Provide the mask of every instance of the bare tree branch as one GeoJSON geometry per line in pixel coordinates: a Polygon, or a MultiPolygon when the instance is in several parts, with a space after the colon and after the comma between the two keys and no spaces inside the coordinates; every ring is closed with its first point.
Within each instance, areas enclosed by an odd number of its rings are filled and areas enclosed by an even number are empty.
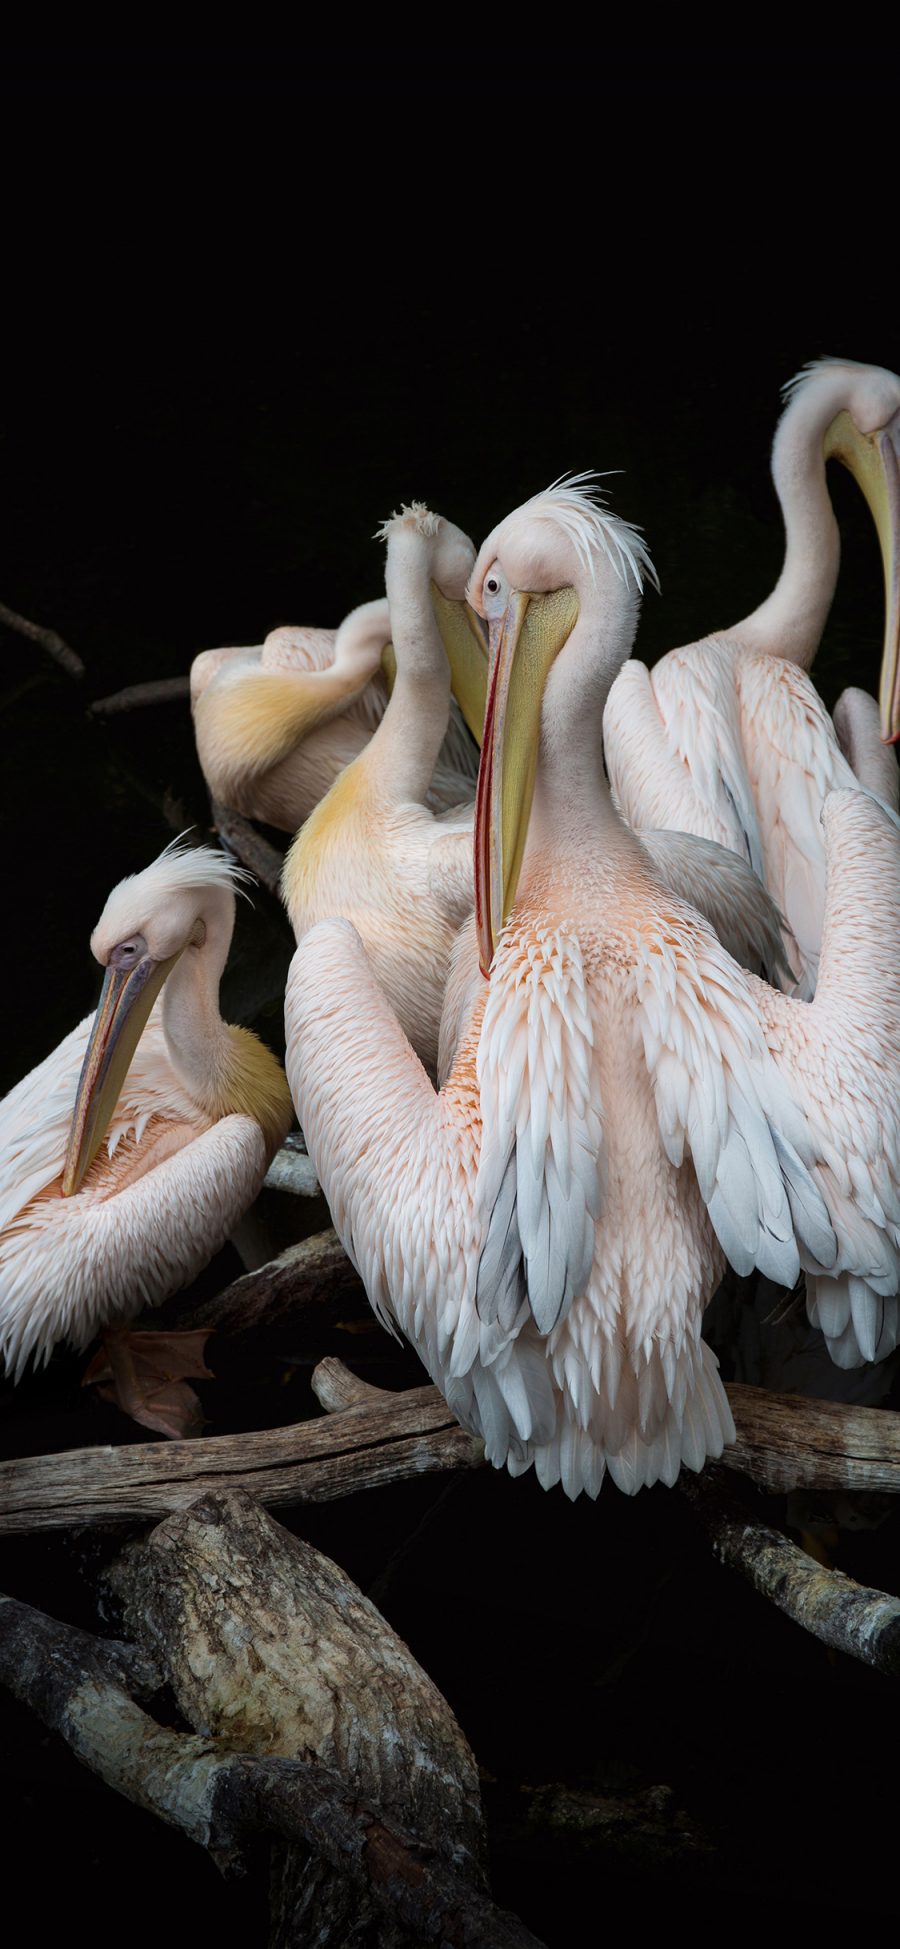
{"type": "Polygon", "coordinates": [[[871,1408],[770,1391],[761,1388],[729,1384],[726,1390],[735,1419],[738,1440],[722,1454],[723,1466],[747,1477],[768,1493],[783,1493],[799,1487],[833,1490],[900,1492],[900,1415],[883,1408],[871,1408]]]}
{"type": "Polygon", "coordinates": [[[238,813],[212,798],[211,803],[214,824],[225,847],[235,855],[276,898],[280,899],[281,875],[285,857],[254,829],[251,823],[238,813]]]}
{"type": "Polygon", "coordinates": [[[72,678],[81,679],[85,673],[85,665],[80,657],[55,630],[33,623],[0,602],[0,622],[13,631],[40,645],[72,678]]]}
{"type": "Polygon", "coordinates": [[[436,1389],[427,1387],[390,1395],[376,1407],[359,1407],[283,1429],[116,1447],[88,1448],[0,1463],[0,1533],[157,1518],[191,1503],[204,1490],[243,1487],[271,1507],[327,1500],[437,1470],[479,1466],[483,1459],[482,1442],[459,1426],[436,1389]]]}
{"type": "Polygon", "coordinates": [[[188,700],[190,693],[190,680],[188,676],[180,676],[172,678],[152,681],[128,686],[116,692],[93,701],[89,707],[89,716],[108,716],[128,712],[145,707],[188,700]]]}
{"type": "Polygon", "coordinates": [[[825,1569],[777,1530],[752,1518],[725,1486],[721,1466],[708,1467],[697,1477],[683,1470],[677,1484],[704,1524],[718,1559],[735,1570],[796,1623],[828,1645],[863,1661],[889,1676],[900,1677],[900,1601],[880,1591],[861,1586],[837,1570],[825,1569]]]}

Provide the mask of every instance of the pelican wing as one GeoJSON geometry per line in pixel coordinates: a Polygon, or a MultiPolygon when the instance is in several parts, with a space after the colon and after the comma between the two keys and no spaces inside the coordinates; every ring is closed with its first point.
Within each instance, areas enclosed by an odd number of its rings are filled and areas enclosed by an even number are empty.
{"type": "MultiPolygon", "coordinates": [[[[0,1103],[0,1240],[31,1200],[52,1184],[62,1171],[79,1077],[94,1017],[88,1016],[80,1022],[46,1059],[20,1081],[0,1103]]],[[[187,1122],[196,1121],[197,1109],[171,1066],[161,1025],[161,1003],[156,1002],[130,1066],[105,1140],[104,1151],[112,1158],[124,1137],[140,1142],[149,1120],[156,1115],[167,1115],[187,1122]]]]}
{"type": "Polygon", "coordinates": [[[815,1002],[801,1005],[753,982],[772,1057],[803,1111],[817,1151],[816,1179],[829,1210],[839,1246],[832,1264],[811,1261],[807,1266],[808,1309],[812,1322],[821,1326],[836,1364],[849,1367],[885,1357],[900,1341],[900,1149],[900,836],[895,815],[859,788],[831,792],[822,812],[826,857],[825,920],[815,1002]]]}
{"type": "Polygon", "coordinates": [[[642,929],[635,968],[639,1029],[653,1086],[660,1131],[667,1156],[677,1168],[688,1151],[716,1234],[735,1271],[747,1275],[754,1266],[781,1285],[792,1286],[799,1274],[802,1255],[824,1267],[834,1264],[837,1248],[825,1202],[815,1177],[816,1150],[807,1122],[768,1049],[751,976],[742,974],[705,926],[688,914],[668,910],[642,929]]]}
{"type": "Polygon", "coordinates": [[[267,1164],[266,1140],[254,1118],[231,1114],[198,1134],[171,1119],[158,1119],[141,1176],[124,1166],[111,1189],[105,1178],[68,1199],[54,1197],[34,1200],[0,1242],[0,1360],[18,1381],[32,1356],[39,1365],[61,1339],[83,1347],[112,1313],[130,1316],[189,1283],[205,1267],[261,1187],[267,1164]]]}
{"type": "Polygon", "coordinates": [[[435,835],[428,849],[428,883],[433,899],[449,925],[460,927],[472,912],[474,903],[473,839],[471,817],[457,829],[441,830],[440,825],[435,827],[435,835]]]}
{"type": "Polygon", "coordinates": [[[841,751],[830,716],[809,677],[792,663],[770,655],[743,655],[735,665],[750,784],[757,808],[765,862],[765,882],[784,914],[798,945],[801,972],[809,994],[815,990],[824,918],[825,894],[825,850],[821,814],[826,793],[835,788],[857,788],[857,780],[841,751]]]}
{"type": "Polygon", "coordinates": [[[637,660],[627,660],[612,686],[604,715],[604,750],[612,789],[625,818],[637,829],[664,827],[693,832],[714,840],[743,855],[760,878],[764,877],[762,844],[742,746],[734,677],[735,650],[726,641],[714,639],[669,654],[650,672],[637,660]]]}
{"type": "Polygon", "coordinates": [[[594,1251],[594,1221],[600,1215],[603,1144],[602,1108],[593,1070],[593,1032],[581,954],[577,939],[557,929],[539,927],[500,944],[494,962],[479,1049],[478,1069],[483,1135],[476,1190],[478,1206],[489,1216],[477,1273],[476,1302],[481,1319],[509,1330],[530,1311],[541,1334],[548,1334],[586,1287],[594,1251]]]}
{"type": "Polygon", "coordinates": [[[531,1316],[511,1331],[479,1318],[474,1295],[485,1218],[475,1190],[480,1124],[475,1064],[483,1001],[471,1011],[451,1078],[437,1095],[375,978],[364,945],[352,924],[336,919],[320,923],[304,936],[292,961],[286,996],[287,1073],[307,1144],[343,1244],[360,1272],[373,1308],[390,1332],[399,1326],[416,1347],[455,1415],[483,1437],[488,1458],[497,1466],[526,1467],[530,1441],[551,1439],[558,1406],[544,1352],[531,1316]],[[372,1042],[378,1049],[378,1076],[372,1079],[372,1042]]]}
{"type": "Polygon", "coordinates": [[[757,973],[761,967],[769,981],[793,981],[782,934],[783,919],[769,893],[744,859],[727,848],[695,834],[668,830],[643,830],[639,837],[657,876],[681,899],[698,910],[713,928],[724,948],[743,967],[757,973]]]}
{"type": "Polygon", "coordinates": [[[304,935],[290,966],[286,994],[286,1071],[297,1113],[340,1238],[364,1282],[371,1303],[382,1323],[393,1333],[399,1308],[405,1330],[411,1331],[403,1308],[440,1300],[442,1234],[435,1224],[434,1200],[446,1159],[435,1092],[375,976],[359,933],[348,920],[323,920],[304,935]],[[378,1048],[377,1074],[372,1071],[372,1047],[378,1048]]]}

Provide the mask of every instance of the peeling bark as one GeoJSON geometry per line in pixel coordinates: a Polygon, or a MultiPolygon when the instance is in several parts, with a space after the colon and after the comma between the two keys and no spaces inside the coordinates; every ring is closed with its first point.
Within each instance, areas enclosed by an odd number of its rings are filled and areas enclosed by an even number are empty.
{"type": "Polygon", "coordinates": [[[495,1908],[484,1886],[482,1819],[474,1758],[445,1701],[385,1621],[335,1565],[280,1529],[249,1496],[209,1497],[129,1550],[109,1575],[141,1646],[103,1643],[10,1599],[0,1599],[0,1678],[109,1785],[196,1840],[226,1869],[241,1865],[248,1839],[254,1832],[285,1844],[277,1852],[275,1928],[282,1949],[315,1939],[322,1949],[355,1943],[394,1949],[453,1942],[475,1949],[541,1949],[517,1918],[495,1908]],[[156,1690],[164,1676],[193,1732],[164,1730],[130,1695],[130,1690],[156,1690]]]}
{"type": "Polygon", "coordinates": [[[752,1518],[725,1486],[719,1466],[695,1476],[683,1471],[678,1484],[704,1525],[718,1559],[745,1577],[753,1587],[805,1630],[829,1646],[853,1656],[892,1677],[900,1676],[900,1599],[861,1585],[837,1570],[825,1568],[777,1530],[752,1518]]]}

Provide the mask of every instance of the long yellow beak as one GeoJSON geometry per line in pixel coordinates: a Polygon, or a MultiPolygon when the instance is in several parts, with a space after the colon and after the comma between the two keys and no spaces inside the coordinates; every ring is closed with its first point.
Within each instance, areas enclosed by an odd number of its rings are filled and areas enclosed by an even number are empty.
{"type": "Polygon", "coordinates": [[[474,862],[476,924],[482,973],[488,974],[499,934],[514,904],[525,846],[536,777],[542,701],[548,673],[578,618],[578,599],[572,587],[543,595],[514,591],[503,618],[491,628],[491,663],[481,760],[476,791],[474,862]]]}
{"type": "Polygon", "coordinates": [[[78,1190],[106,1135],[133,1056],[155,999],[179,955],[157,962],[148,953],[132,967],[108,965],[80,1076],[62,1176],[62,1196],[69,1196],[78,1190]]]}
{"type": "Polygon", "coordinates": [[[480,747],[482,740],[488,683],[488,645],[482,621],[467,602],[447,598],[433,581],[431,587],[432,604],[450,666],[452,690],[469,730],[480,747]]]}
{"type": "Polygon", "coordinates": [[[885,427],[867,435],[860,433],[846,409],[835,418],[825,434],[825,456],[839,458],[858,482],[870,507],[880,542],[885,588],[885,624],[879,692],[882,740],[889,743],[900,739],[900,453],[900,425],[897,416],[885,427]]]}

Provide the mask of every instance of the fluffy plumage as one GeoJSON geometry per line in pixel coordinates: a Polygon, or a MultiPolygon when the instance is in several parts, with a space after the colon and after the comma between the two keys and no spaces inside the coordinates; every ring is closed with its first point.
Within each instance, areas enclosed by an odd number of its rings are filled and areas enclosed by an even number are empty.
{"type": "Polygon", "coordinates": [[[158,1303],[201,1271],[258,1192],[270,1158],[293,1121],[290,1098],[280,1065],[252,1033],[223,1023],[216,998],[234,923],[234,889],[245,876],[218,852],[174,845],[149,867],[113,888],[92,938],[92,950],[105,967],[119,944],[140,940],[150,962],[178,957],[153,1008],[125,1076],[104,1140],[76,1193],[62,1196],[62,1176],[73,1113],[94,1018],[84,1018],[51,1055],[10,1092],[0,1106],[0,1355],[16,1380],[30,1360],[46,1361],[58,1340],[84,1346],[106,1319],[158,1303]]]}
{"type": "Polygon", "coordinates": [[[511,716],[518,660],[547,653],[540,620],[529,640],[521,614],[568,583],[577,589],[580,617],[544,677],[537,770],[520,877],[485,980],[461,939],[456,953],[452,1067],[436,1094],[376,982],[362,940],[344,920],[317,926],[300,942],[288,991],[289,1073],[296,1106],[338,1229],[382,1318],[410,1337],[457,1416],[482,1435],[489,1460],[515,1474],[533,1465],[542,1483],[595,1496],[607,1471],[627,1493],[720,1454],[734,1429],[714,1357],[701,1336],[703,1311],[729,1256],[741,1271],[757,1266],[788,1286],[807,1268],[819,1317],[834,1319],[840,1358],[885,1350],[889,1330],[871,1315],[895,1277],[900,1146],[896,1007],[900,1001],[900,853],[891,817],[864,793],[832,794],[826,806],[827,917],[821,988],[813,1005],[791,1000],[736,966],[698,913],[661,884],[644,849],[616,812],[595,757],[606,692],[633,638],[637,599],[623,552],[594,546],[591,575],[567,525],[525,504],[482,545],[469,590],[491,627],[494,664],[481,778],[482,815],[504,784],[504,696],[511,716]],[[833,1104],[844,1101],[848,1127],[830,1135],[833,1104]],[[876,881],[888,906],[872,921],[876,881]]]}
{"type": "MultiPolygon", "coordinates": [[[[195,658],[191,672],[191,696],[198,756],[212,796],[242,813],[294,834],[347,766],[363,752],[386,711],[389,691],[383,660],[392,633],[387,603],[382,598],[351,611],[338,630],[283,627],[270,633],[261,648],[207,651],[195,658]]],[[[428,806],[439,812],[467,799],[474,787],[476,761],[466,729],[454,707],[429,787],[428,806]]]]}
{"type": "Polygon", "coordinates": [[[418,502],[384,523],[378,534],[387,541],[386,583],[393,625],[396,677],[388,708],[365,751],[342,774],[296,838],[282,875],[284,897],[297,940],[319,919],[340,914],[351,920],[366,943],[377,975],[421,1059],[434,1070],[444,986],[452,941],[473,903],[471,803],[438,817],[427,806],[433,770],[447,728],[451,674],[430,599],[433,580],[450,600],[461,600],[475,551],[466,535],[418,502]]]}
{"type": "Polygon", "coordinates": [[[789,924],[792,975],[806,996],[815,988],[824,917],[825,857],[820,816],[827,792],[863,784],[897,808],[898,776],[895,758],[878,747],[878,705],[858,692],[842,712],[845,748],[808,675],[836,587],[840,540],[825,483],[825,438],[840,413],[848,414],[861,439],[881,427],[896,445],[900,423],[900,378],[880,368],[824,359],[806,367],[785,389],[787,404],[775,435],[771,468],[785,523],[786,559],[775,591],[744,622],[666,655],[652,669],[628,661],[612,687],[604,719],[604,746],[609,774],[620,809],[635,828],[667,826],[704,835],[741,853],[764,882],[789,924]]]}

